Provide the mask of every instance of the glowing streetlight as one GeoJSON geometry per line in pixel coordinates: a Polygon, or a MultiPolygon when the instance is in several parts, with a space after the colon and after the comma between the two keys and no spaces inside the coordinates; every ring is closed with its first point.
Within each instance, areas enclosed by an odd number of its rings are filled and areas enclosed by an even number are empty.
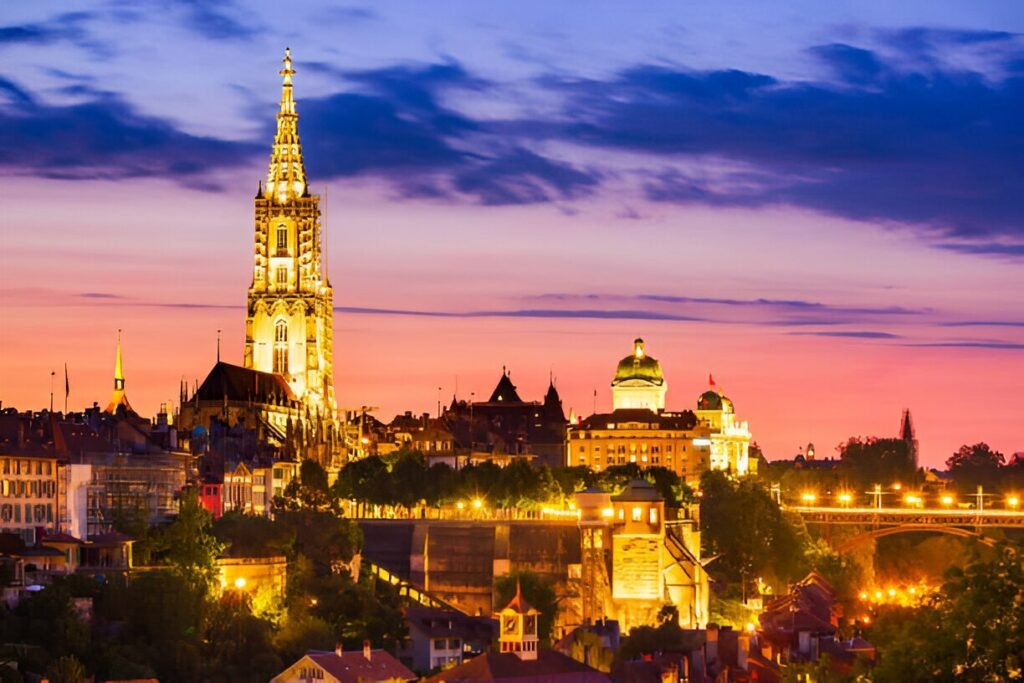
{"type": "Polygon", "coordinates": [[[755,626],[752,622],[748,622],[746,625],[746,629],[748,633],[754,633],[756,627],[755,626]]]}
{"type": "Polygon", "coordinates": [[[947,507],[952,505],[954,501],[953,497],[949,495],[943,495],[940,500],[943,506],[947,506],[947,507]]]}
{"type": "Polygon", "coordinates": [[[1020,503],[1020,499],[1015,495],[1011,495],[1006,501],[1008,506],[1012,509],[1016,509],[1020,503]]]}
{"type": "Polygon", "coordinates": [[[809,505],[815,503],[817,496],[812,492],[806,492],[801,495],[801,500],[809,505]]]}
{"type": "Polygon", "coordinates": [[[895,597],[897,592],[894,588],[889,588],[888,590],[888,594],[890,598],[895,597]]]}
{"type": "Polygon", "coordinates": [[[859,595],[860,600],[865,601],[869,598],[868,594],[869,593],[861,591],[859,595]]]}
{"type": "Polygon", "coordinates": [[[473,507],[478,510],[482,508],[483,502],[480,498],[475,498],[473,501],[473,507]]]}
{"type": "Polygon", "coordinates": [[[852,495],[846,492],[844,492],[839,494],[838,498],[839,502],[845,506],[849,505],[852,500],[852,495]]]}
{"type": "Polygon", "coordinates": [[[457,501],[456,506],[457,510],[461,511],[464,509],[465,505],[463,501],[457,501]]]}
{"type": "Polygon", "coordinates": [[[243,577],[239,577],[234,581],[234,585],[236,589],[243,589],[246,585],[246,579],[243,577]]]}
{"type": "Polygon", "coordinates": [[[892,488],[896,491],[900,491],[902,489],[902,485],[898,482],[893,484],[892,488]]]}

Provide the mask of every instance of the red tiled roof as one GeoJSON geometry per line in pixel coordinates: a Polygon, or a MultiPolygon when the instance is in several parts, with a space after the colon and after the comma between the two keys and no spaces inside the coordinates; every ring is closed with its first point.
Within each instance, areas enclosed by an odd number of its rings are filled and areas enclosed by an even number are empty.
{"type": "Polygon", "coordinates": [[[397,679],[408,681],[416,680],[417,676],[386,651],[380,649],[371,651],[371,656],[368,660],[362,651],[344,651],[340,655],[333,651],[310,651],[305,654],[326,671],[343,683],[372,683],[397,679]]]}
{"type": "Polygon", "coordinates": [[[82,540],[78,539],[71,535],[66,533],[59,533],[53,534],[46,535],[41,538],[40,543],[51,543],[74,544],[85,544],[82,540]]]}
{"type": "Polygon", "coordinates": [[[507,683],[529,681],[533,683],[610,683],[610,677],[565,655],[552,650],[542,650],[537,652],[537,660],[522,660],[513,653],[487,652],[451,669],[439,673],[426,679],[425,683],[457,683],[475,681],[503,681],[507,683]]]}

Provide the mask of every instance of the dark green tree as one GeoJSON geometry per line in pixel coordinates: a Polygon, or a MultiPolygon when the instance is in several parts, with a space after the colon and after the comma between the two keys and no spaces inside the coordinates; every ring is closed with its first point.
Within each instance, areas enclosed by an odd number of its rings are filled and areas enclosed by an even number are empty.
{"type": "Polygon", "coordinates": [[[202,595],[209,594],[216,586],[219,579],[219,570],[216,563],[225,547],[212,533],[213,517],[200,503],[196,489],[190,488],[183,491],[177,517],[173,523],[164,530],[159,539],[164,558],[176,574],[182,577],[191,587],[202,595]]]}
{"type": "Polygon", "coordinates": [[[958,489],[965,492],[974,492],[978,486],[990,489],[998,488],[1001,483],[1001,476],[1005,458],[1003,454],[993,450],[983,441],[970,446],[964,445],[946,460],[946,466],[958,489]]]}

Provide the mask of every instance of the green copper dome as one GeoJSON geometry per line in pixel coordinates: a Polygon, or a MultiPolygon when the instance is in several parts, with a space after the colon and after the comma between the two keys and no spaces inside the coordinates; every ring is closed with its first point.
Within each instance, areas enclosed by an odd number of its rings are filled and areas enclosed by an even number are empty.
{"type": "Polygon", "coordinates": [[[617,367],[613,385],[630,380],[643,380],[657,385],[664,384],[664,379],[660,364],[656,359],[647,355],[645,351],[643,339],[637,338],[634,342],[634,352],[620,361],[617,367]]]}
{"type": "Polygon", "coordinates": [[[699,396],[697,403],[697,410],[721,410],[729,413],[733,412],[733,403],[729,398],[713,390],[708,390],[699,396]]]}

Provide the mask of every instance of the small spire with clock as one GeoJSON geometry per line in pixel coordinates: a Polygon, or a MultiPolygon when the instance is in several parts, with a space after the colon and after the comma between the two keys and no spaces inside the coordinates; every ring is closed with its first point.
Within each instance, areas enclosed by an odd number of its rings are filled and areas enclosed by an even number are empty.
{"type": "Polygon", "coordinates": [[[496,615],[500,625],[499,644],[501,653],[509,653],[513,654],[523,661],[532,661],[537,660],[539,639],[538,630],[538,619],[540,612],[528,603],[522,595],[520,583],[517,579],[515,594],[511,601],[496,615]]]}

